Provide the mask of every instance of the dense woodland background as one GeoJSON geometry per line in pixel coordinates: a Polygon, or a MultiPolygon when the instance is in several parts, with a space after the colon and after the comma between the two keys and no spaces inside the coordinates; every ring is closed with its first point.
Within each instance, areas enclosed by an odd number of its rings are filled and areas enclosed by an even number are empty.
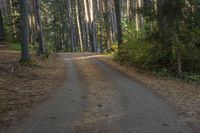
{"type": "Polygon", "coordinates": [[[114,58],[120,63],[150,70],[160,75],[176,77],[200,82],[200,0],[0,0],[0,41],[5,42],[9,42],[10,47],[16,50],[21,50],[21,57],[20,61],[23,64],[31,61],[30,51],[37,51],[37,54],[47,56],[52,53],[64,51],[79,52],[86,51],[108,53],[114,52],[114,58]]]}

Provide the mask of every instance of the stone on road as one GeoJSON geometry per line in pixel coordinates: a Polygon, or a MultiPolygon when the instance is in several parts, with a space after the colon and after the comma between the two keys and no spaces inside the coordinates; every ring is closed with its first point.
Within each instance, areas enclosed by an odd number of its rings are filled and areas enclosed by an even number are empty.
{"type": "Polygon", "coordinates": [[[67,75],[66,80],[62,88],[56,90],[53,97],[40,105],[33,110],[28,118],[25,118],[19,122],[14,124],[7,130],[1,133],[190,133],[192,132],[188,125],[180,120],[174,110],[166,103],[143,86],[136,82],[132,79],[122,73],[115,70],[104,63],[98,60],[99,55],[87,53],[69,53],[67,54],[61,54],[61,56],[66,63],[66,67],[67,75]]]}

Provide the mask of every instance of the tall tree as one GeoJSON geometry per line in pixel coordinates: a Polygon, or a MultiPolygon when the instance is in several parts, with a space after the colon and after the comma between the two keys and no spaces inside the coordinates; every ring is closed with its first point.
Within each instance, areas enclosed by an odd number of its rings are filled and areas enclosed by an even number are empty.
{"type": "Polygon", "coordinates": [[[35,9],[36,15],[35,13],[36,17],[37,24],[38,36],[38,43],[39,41],[38,54],[41,55],[39,54],[44,54],[45,53],[45,49],[44,38],[43,29],[41,21],[40,6],[40,1],[39,0],[35,0],[35,9]]]}
{"type": "Polygon", "coordinates": [[[120,4],[120,0],[114,0],[115,8],[116,17],[117,25],[117,35],[118,45],[120,46],[123,42],[122,33],[121,18],[121,11],[120,4]]]}
{"type": "Polygon", "coordinates": [[[80,12],[81,14],[80,9],[80,3],[79,2],[81,1],[76,0],[76,15],[77,25],[79,37],[80,43],[80,49],[82,53],[84,49],[83,48],[83,39],[82,36],[83,38],[82,31],[81,23],[80,16],[80,12]]]}
{"type": "Polygon", "coordinates": [[[30,62],[31,59],[29,51],[29,26],[28,11],[28,0],[20,0],[20,23],[21,39],[21,58],[20,62],[22,63],[26,63],[30,62]]]}
{"type": "Polygon", "coordinates": [[[106,35],[107,47],[107,51],[110,52],[111,52],[111,33],[110,35],[111,31],[110,28],[111,30],[110,26],[111,27],[110,11],[109,8],[110,4],[109,6],[109,1],[107,0],[104,1],[105,5],[105,11],[104,15],[106,30],[106,35]]]}
{"type": "Polygon", "coordinates": [[[75,43],[74,28],[73,19],[71,13],[71,0],[66,0],[66,12],[68,25],[68,29],[70,30],[69,34],[71,43],[71,51],[74,51],[75,49],[75,43]]]}
{"type": "Polygon", "coordinates": [[[3,22],[2,9],[0,7],[0,41],[3,41],[5,39],[4,28],[3,22]]]}

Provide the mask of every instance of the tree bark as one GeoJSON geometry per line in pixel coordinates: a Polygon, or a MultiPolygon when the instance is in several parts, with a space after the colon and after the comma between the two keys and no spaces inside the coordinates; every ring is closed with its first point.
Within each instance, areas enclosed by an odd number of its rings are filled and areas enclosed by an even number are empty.
{"type": "Polygon", "coordinates": [[[35,0],[35,5],[36,15],[35,13],[36,17],[37,24],[38,38],[38,44],[39,42],[38,53],[39,55],[42,54],[46,53],[45,52],[45,47],[44,40],[43,29],[41,21],[40,6],[40,1],[39,0],[35,0]]]}
{"type": "Polygon", "coordinates": [[[80,5],[79,4],[81,3],[77,3],[80,1],[76,0],[76,16],[78,29],[80,44],[80,51],[83,52],[83,41],[81,27],[80,14],[80,7],[79,9],[80,5]]]}
{"type": "Polygon", "coordinates": [[[121,11],[120,4],[120,0],[114,0],[115,8],[116,17],[117,25],[117,36],[118,44],[119,48],[120,46],[123,42],[122,33],[121,18],[121,11]]]}
{"type": "Polygon", "coordinates": [[[3,22],[2,9],[0,9],[0,41],[3,41],[5,38],[4,27],[3,22]]]}
{"type": "Polygon", "coordinates": [[[70,14],[71,12],[70,7],[71,9],[71,1],[70,0],[66,0],[66,12],[68,24],[68,29],[70,30],[69,34],[71,43],[71,52],[73,52],[75,48],[74,32],[74,29],[72,19],[70,14]]]}
{"type": "Polygon", "coordinates": [[[19,60],[23,63],[29,62],[30,60],[29,45],[29,26],[28,21],[29,23],[28,16],[28,0],[20,0],[20,13],[21,17],[20,22],[21,40],[21,60],[19,60]]]}

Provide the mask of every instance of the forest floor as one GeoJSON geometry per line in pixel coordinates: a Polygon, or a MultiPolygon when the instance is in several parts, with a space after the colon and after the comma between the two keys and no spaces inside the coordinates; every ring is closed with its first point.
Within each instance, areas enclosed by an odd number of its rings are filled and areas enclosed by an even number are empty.
{"type": "Polygon", "coordinates": [[[20,53],[16,51],[10,51],[8,47],[1,45],[0,50],[0,127],[4,127],[9,126],[11,122],[22,118],[23,117],[28,116],[30,110],[38,103],[44,100],[49,97],[53,90],[59,86],[63,81],[65,73],[64,64],[58,57],[58,55],[53,55],[47,60],[41,57],[38,57],[33,54],[32,57],[34,61],[34,65],[30,66],[21,66],[19,63],[20,53]]]}
{"type": "Polygon", "coordinates": [[[7,130],[2,130],[2,133],[27,133],[31,132],[36,133],[53,133],[57,132],[62,133],[131,133],[133,132],[138,133],[191,133],[191,127],[195,133],[199,133],[199,103],[199,86],[178,81],[158,77],[130,68],[129,69],[112,61],[110,57],[102,55],[98,55],[90,53],[64,53],[60,55],[66,64],[67,75],[63,86],[55,92],[53,97],[32,110],[30,116],[15,123],[7,130]]]}

